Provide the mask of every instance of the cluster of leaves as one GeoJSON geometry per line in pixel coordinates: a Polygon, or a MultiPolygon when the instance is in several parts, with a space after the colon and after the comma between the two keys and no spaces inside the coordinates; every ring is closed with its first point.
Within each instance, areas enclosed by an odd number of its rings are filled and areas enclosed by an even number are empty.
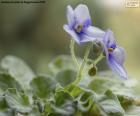
{"type": "Polygon", "coordinates": [[[136,95],[135,97],[132,88],[126,86],[125,83],[119,80],[113,76],[107,76],[103,75],[92,77],[88,76],[88,70],[84,72],[83,80],[81,81],[79,85],[75,85],[72,83],[76,77],[77,70],[70,57],[68,56],[60,56],[53,60],[48,66],[47,70],[48,74],[41,75],[37,75],[27,66],[25,62],[18,58],[13,56],[7,56],[1,60],[0,67],[1,72],[0,73],[0,116],[139,116],[140,112],[140,107],[136,106],[135,103],[136,95]]]}

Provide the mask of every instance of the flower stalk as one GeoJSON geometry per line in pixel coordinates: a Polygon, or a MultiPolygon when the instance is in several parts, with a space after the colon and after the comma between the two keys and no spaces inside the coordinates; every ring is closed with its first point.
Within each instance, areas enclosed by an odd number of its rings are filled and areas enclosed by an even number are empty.
{"type": "Polygon", "coordinates": [[[75,45],[75,41],[72,39],[71,38],[70,49],[71,56],[74,62],[79,69],[79,64],[77,59],[75,55],[75,51],[74,47],[75,45]]]}
{"type": "Polygon", "coordinates": [[[85,66],[88,60],[88,55],[89,57],[90,50],[93,44],[94,43],[89,43],[89,44],[86,49],[84,57],[82,62],[79,68],[79,70],[77,74],[76,79],[74,82],[75,85],[79,83],[82,77],[82,74],[85,66]]]}
{"type": "Polygon", "coordinates": [[[94,65],[97,65],[99,61],[101,61],[105,56],[102,54],[100,54],[98,58],[94,61],[93,62],[94,65]]]}

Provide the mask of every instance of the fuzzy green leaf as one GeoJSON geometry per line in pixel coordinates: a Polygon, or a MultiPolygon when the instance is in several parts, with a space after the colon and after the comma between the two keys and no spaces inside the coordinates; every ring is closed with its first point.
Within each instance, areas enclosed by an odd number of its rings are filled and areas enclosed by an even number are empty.
{"type": "Polygon", "coordinates": [[[56,82],[52,77],[48,76],[39,76],[35,78],[31,81],[30,85],[34,94],[39,97],[41,98],[45,98],[49,97],[53,92],[54,94],[54,91],[56,87],[56,82]]]}
{"type": "Polygon", "coordinates": [[[10,108],[16,110],[14,111],[22,114],[26,114],[30,113],[32,109],[30,104],[29,101],[28,95],[27,97],[24,93],[19,92],[15,89],[8,89],[5,94],[5,98],[7,103],[10,108]]]}
{"type": "Polygon", "coordinates": [[[62,55],[57,57],[49,64],[50,72],[51,70],[52,74],[56,75],[55,74],[62,70],[69,69],[74,69],[75,71],[79,70],[75,68],[75,65],[71,57],[66,55],[62,55]]]}
{"type": "Polygon", "coordinates": [[[124,116],[124,112],[123,108],[122,108],[120,103],[119,102],[119,101],[116,95],[114,95],[112,91],[108,90],[107,90],[104,95],[95,95],[97,96],[93,99],[96,99],[95,104],[96,102],[96,104],[99,109],[100,113],[104,116],[124,116]]]}
{"type": "Polygon", "coordinates": [[[5,72],[6,72],[16,79],[22,86],[22,87],[26,88],[29,87],[29,84],[33,77],[34,77],[34,73],[33,72],[27,65],[24,61],[14,56],[7,56],[3,58],[0,65],[2,70],[5,72]]]}
{"type": "Polygon", "coordinates": [[[76,72],[72,70],[68,69],[64,70],[63,70],[57,73],[55,77],[56,81],[60,83],[61,86],[66,86],[72,83],[76,78],[76,72]]]}
{"type": "Polygon", "coordinates": [[[74,106],[74,102],[72,96],[70,96],[70,94],[66,91],[63,89],[60,88],[56,90],[56,95],[55,93],[54,100],[55,100],[54,104],[51,105],[51,106],[53,110],[55,115],[59,115],[58,114],[62,116],[69,116],[74,114],[75,110],[74,106]]]}
{"type": "Polygon", "coordinates": [[[0,99],[0,116],[15,116],[15,114],[13,110],[9,108],[8,103],[7,105],[7,101],[6,101],[4,96],[1,96],[0,99]]]}
{"type": "Polygon", "coordinates": [[[128,108],[127,108],[125,116],[139,116],[140,114],[140,106],[137,106],[133,105],[131,106],[128,108]]]}
{"type": "Polygon", "coordinates": [[[3,92],[9,88],[15,88],[20,91],[22,90],[21,87],[17,81],[12,77],[8,74],[2,74],[1,72],[0,77],[0,88],[2,92],[3,90],[3,92]]]}

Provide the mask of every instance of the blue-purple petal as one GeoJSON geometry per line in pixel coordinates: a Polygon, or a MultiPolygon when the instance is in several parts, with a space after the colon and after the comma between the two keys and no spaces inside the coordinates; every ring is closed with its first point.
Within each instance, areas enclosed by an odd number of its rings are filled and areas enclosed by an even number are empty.
{"type": "Polygon", "coordinates": [[[75,22],[74,13],[73,9],[69,4],[67,7],[67,18],[69,27],[72,28],[75,22]]]}
{"type": "Polygon", "coordinates": [[[113,71],[118,74],[124,79],[127,79],[128,77],[127,73],[125,69],[122,64],[119,64],[112,56],[111,54],[108,59],[108,64],[109,66],[112,70],[113,71]]]}
{"type": "Polygon", "coordinates": [[[83,27],[85,28],[89,27],[92,23],[91,19],[88,19],[84,22],[83,27]]]}
{"type": "Polygon", "coordinates": [[[81,40],[80,38],[80,43],[92,42],[96,40],[96,38],[92,37],[89,36],[85,34],[81,34],[80,36],[81,40]]]}
{"type": "Polygon", "coordinates": [[[118,47],[115,48],[112,54],[112,56],[116,61],[118,63],[122,65],[123,65],[123,64],[125,60],[125,52],[123,48],[118,46],[118,47]]]}
{"type": "Polygon", "coordinates": [[[104,31],[98,28],[93,26],[89,26],[85,31],[86,35],[87,35],[94,38],[99,39],[97,40],[102,41],[103,37],[104,37],[105,33],[104,31]]]}
{"type": "Polygon", "coordinates": [[[73,39],[77,42],[76,43],[80,44],[80,37],[76,34],[74,30],[70,29],[68,25],[64,25],[63,27],[64,29],[72,38],[73,39]]]}
{"type": "MultiPolygon", "coordinates": [[[[91,19],[90,16],[89,11],[87,6],[83,4],[81,4],[77,6],[74,11],[74,15],[76,20],[76,23],[80,24],[84,24],[86,21],[91,19]]],[[[90,23],[91,23],[91,22],[90,21],[90,23]]]]}
{"type": "Polygon", "coordinates": [[[115,48],[116,46],[116,42],[112,31],[108,29],[105,34],[104,39],[103,37],[103,41],[107,48],[115,48]]]}

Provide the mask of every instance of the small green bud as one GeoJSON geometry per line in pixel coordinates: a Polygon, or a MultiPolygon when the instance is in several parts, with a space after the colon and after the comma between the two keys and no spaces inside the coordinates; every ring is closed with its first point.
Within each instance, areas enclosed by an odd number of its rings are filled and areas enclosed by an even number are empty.
{"type": "Polygon", "coordinates": [[[97,72],[97,70],[96,66],[94,66],[90,68],[88,72],[89,76],[95,76],[97,72]]]}

